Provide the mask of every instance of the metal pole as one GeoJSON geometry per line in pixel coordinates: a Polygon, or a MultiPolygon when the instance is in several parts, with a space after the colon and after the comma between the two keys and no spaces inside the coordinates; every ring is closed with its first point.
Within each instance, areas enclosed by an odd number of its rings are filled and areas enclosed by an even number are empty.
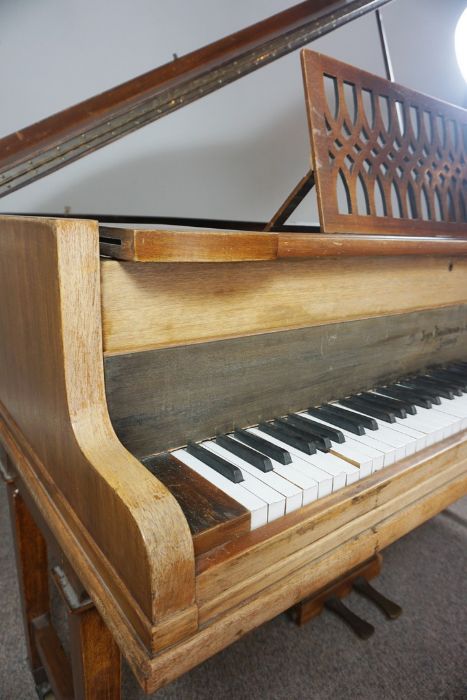
{"type": "Polygon", "coordinates": [[[394,73],[390,56],[389,51],[387,39],[383,23],[382,14],[379,8],[375,10],[376,14],[376,18],[378,30],[381,46],[385,68],[386,76],[389,81],[394,82],[394,73]]]}

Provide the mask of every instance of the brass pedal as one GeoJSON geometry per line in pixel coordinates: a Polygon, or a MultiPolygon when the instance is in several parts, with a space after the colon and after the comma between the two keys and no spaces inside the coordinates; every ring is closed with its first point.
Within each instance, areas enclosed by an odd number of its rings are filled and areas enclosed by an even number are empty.
{"type": "Polygon", "coordinates": [[[327,599],[324,604],[327,609],[333,612],[341,618],[360,639],[365,640],[372,636],[376,629],[369,623],[358,616],[345,606],[339,598],[334,596],[327,599]]]}
{"type": "Polygon", "coordinates": [[[388,619],[397,619],[403,612],[402,608],[397,604],[389,599],[378,591],[363,577],[359,577],[353,581],[353,588],[368,599],[372,601],[375,605],[381,609],[388,619]]]}

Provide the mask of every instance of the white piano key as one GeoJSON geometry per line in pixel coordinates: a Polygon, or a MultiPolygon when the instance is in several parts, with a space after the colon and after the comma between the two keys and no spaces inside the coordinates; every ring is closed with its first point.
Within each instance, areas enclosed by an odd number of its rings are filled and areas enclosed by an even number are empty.
{"type": "MultiPolygon", "coordinates": [[[[391,426],[394,425],[381,420],[374,417],[360,409],[351,409],[336,402],[336,405],[348,411],[372,418],[375,420],[378,426],[378,430],[374,431],[368,430],[367,434],[375,434],[381,442],[383,442],[395,448],[396,452],[396,461],[402,459],[410,453],[411,449],[411,444],[415,439],[407,435],[402,434],[396,430],[391,430],[391,426]]],[[[404,419],[395,419],[398,420],[406,420],[404,419]]]]}
{"type": "MultiPolygon", "coordinates": [[[[378,456],[383,455],[384,467],[388,466],[396,461],[396,449],[390,445],[378,440],[376,436],[378,431],[370,431],[371,435],[367,434],[363,435],[356,435],[342,428],[338,428],[345,438],[345,444],[349,443],[351,444],[355,443],[363,449],[370,451],[370,455],[376,452],[378,456]]],[[[338,429],[333,424],[304,412],[297,415],[319,422],[328,427],[338,429]]]]}
{"type": "MultiPolygon", "coordinates": [[[[368,446],[364,446],[347,437],[345,442],[341,443],[331,440],[331,452],[336,456],[347,461],[349,461],[360,469],[360,479],[383,467],[384,463],[384,456],[382,452],[374,448],[368,446]]],[[[308,414],[296,413],[297,416],[308,418],[310,420],[318,420],[308,414]]]]}
{"type": "MultiPolygon", "coordinates": [[[[333,489],[333,479],[330,474],[301,459],[301,456],[297,456],[298,451],[294,451],[289,445],[263,432],[256,428],[249,428],[248,431],[269,441],[287,450],[291,456],[292,460],[292,465],[281,465],[285,469],[291,466],[305,477],[317,484],[318,490],[318,498],[321,498],[331,493],[333,489]]],[[[298,478],[294,472],[293,479],[298,478]]],[[[294,481],[298,486],[298,481],[294,481]]]]}
{"type": "Polygon", "coordinates": [[[317,451],[314,455],[305,455],[305,458],[313,464],[321,468],[331,474],[334,478],[335,486],[335,490],[342,487],[336,485],[336,480],[340,483],[343,472],[346,476],[341,486],[352,483],[360,479],[360,470],[356,466],[351,464],[346,460],[339,457],[331,453],[325,453],[317,451]]]}
{"type": "Polygon", "coordinates": [[[371,458],[355,445],[349,445],[348,442],[342,443],[338,443],[332,442],[331,453],[340,458],[348,461],[359,469],[360,474],[360,478],[364,478],[383,466],[384,459],[382,454],[379,456],[378,461],[379,466],[375,466],[375,460],[371,458]]]}
{"type": "Polygon", "coordinates": [[[332,478],[332,490],[335,491],[345,486],[347,482],[350,483],[359,479],[358,469],[354,467],[344,460],[341,460],[333,455],[317,452],[313,455],[309,455],[265,433],[259,432],[269,440],[274,441],[282,447],[288,450],[290,454],[307,465],[309,468],[318,469],[323,473],[332,478]],[[325,459],[329,456],[329,460],[325,459]]]}
{"type": "Polygon", "coordinates": [[[436,412],[440,412],[444,414],[458,419],[456,432],[467,428],[467,402],[461,400],[464,397],[457,397],[453,400],[445,399],[441,399],[441,405],[434,405],[432,409],[436,412]]]}
{"type": "Polygon", "coordinates": [[[184,450],[184,449],[174,450],[172,454],[184,464],[221,490],[249,511],[251,516],[250,525],[251,529],[255,529],[267,523],[268,513],[268,506],[266,502],[254,495],[249,491],[242,487],[241,483],[238,484],[231,481],[184,450]]]}
{"type": "MultiPolygon", "coordinates": [[[[320,483],[310,476],[310,472],[307,465],[302,463],[291,455],[292,462],[288,465],[284,465],[275,460],[270,458],[275,472],[301,489],[302,493],[302,505],[305,505],[332,492],[332,481],[328,475],[326,475],[326,480],[320,483]]],[[[250,429],[254,435],[256,429],[250,429]]],[[[255,434],[260,435],[260,430],[255,434]]]]}
{"type": "Polygon", "coordinates": [[[224,459],[230,463],[236,465],[241,469],[244,479],[242,486],[258,497],[267,502],[268,506],[268,522],[284,515],[285,513],[286,500],[284,495],[276,490],[269,484],[252,474],[240,464],[236,460],[234,455],[212,441],[204,441],[201,446],[211,451],[224,459]]]}
{"type": "MultiPolygon", "coordinates": [[[[319,492],[319,484],[315,480],[304,474],[292,464],[287,465],[283,465],[275,460],[271,459],[275,473],[281,476],[285,481],[289,481],[292,485],[296,485],[301,490],[302,505],[304,506],[316,500],[320,497],[319,492]]],[[[329,488],[330,493],[332,486],[330,483],[329,488]]]]}
{"type": "MultiPolygon", "coordinates": [[[[264,482],[286,497],[286,513],[291,512],[295,510],[303,505],[303,489],[297,485],[285,476],[279,473],[277,466],[284,467],[288,465],[283,465],[270,458],[273,466],[273,471],[263,472],[236,455],[231,455],[236,459],[235,463],[242,471],[246,471],[264,482]]],[[[316,500],[317,494],[317,487],[315,497],[309,500],[316,500]]],[[[232,439],[236,440],[235,436],[229,435],[232,439]]],[[[238,440],[237,440],[241,444],[245,444],[238,440]]]]}
{"type": "MultiPolygon", "coordinates": [[[[417,452],[423,449],[427,446],[427,437],[426,433],[420,431],[412,427],[408,426],[406,419],[405,419],[399,423],[398,422],[391,424],[391,429],[401,432],[408,435],[413,438],[414,438],[413,453],[417,452]]],[[[407,414],[407,418],[412,415],[413,414],[407,414]]],[[[373,393],[380,395],[375,390],[373,393]]]]}
{"type": "MultiPolygon", "coordinates": [[[[429,409],[419,408],[416,415],[406,419],[409,426],[427,433],[431,438],[431,445],[447,437],[455,432],[454,425],[456,421],[445,415],[439,413],[433,412],[433,408],[429,409]]],[[[400,418],[395,420],[399,422],[400,418]]]]}

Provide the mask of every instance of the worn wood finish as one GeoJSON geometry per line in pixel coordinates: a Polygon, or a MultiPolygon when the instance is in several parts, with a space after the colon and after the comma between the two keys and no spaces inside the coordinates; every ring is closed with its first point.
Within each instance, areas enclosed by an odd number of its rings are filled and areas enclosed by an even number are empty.
{"type": "Polygon", "coordinates": [[[343,232],[362,233],[466,235],[467,231],[466,168],[467,146],[465,139],[467,127],[467,110],[445,103],[315,52],[304,50],[301,55],[321,224],[323,231],[334,233],[343,232]],[[339,183],[345,193],[346,205],[339,202],[338,191],[339,183]],[[331,83],[326,93],[326,80],[331,83]]]}
{"type": "Polygon", "coordinates": [[[75,700],[73,690],[73,684],[71,667],[60,640],[47,615],[43,615],[33,620],[33,630],[35,643],[49,682],[56,700],[75,700]]]}
{"type": "MultiPolygon", "coordinates": [[[[393,503],[394,518],[388,518],[347,541],[341,540],[337,549],[328,541],[330,551],[323,547],[317,559],[287,576],[278,584],[270,584],[268,578],[269,556],[265,558],[263,584],[268,586],[260,594],[248,595],[232,609],[211,622],[184,642],[172,646],[151,659],[124,632],[124,625],[117,623],[113,606],[105,610],[105,617],[143,687],[148,692],[153,692],[237,639],[248,631],[286,609],[325,585],[331,579],[344,573],[433,515],[467,492],[467,449],[464,435],[446,440],[439,448],[439,454],[432,448],[425,452],[425,461],[415,466],[413,459],[390,468],[397,475],[392,489],[391,484],[393,474],[379,484],[374,483],[370,500],[363,497],[362,484],[357,484],[329,498],[322,506],[332,506],[327,523],[328,532],[339,529],[354,517],[358,519],[361,505],[371,510],[382,498],[387,505],[383,516],[390,511],[388,500],[411,489],[416,484],[422,485],[427,476],[437,475],[438,480],[429,494],[425,491],[418,500],[409,507],[398,510],[398,502],[393,503]],[[451,478],[452,473],[462,473],[461,477],[451,478]],[[346,505],[356,509],[354,513],[346,505]],[[409,478],[406,482],[404,470],[409,478]]],[[[282,546],[289,540],[291,553],[301,546],[300,538],[315,529],[317,540],[325,534],[325,513],[314,522],[318,513],[308,512],[302,523],[303,527],[289,522],[283,533],[282,546]]],[[[86,581],[95,574],[91,568],[82,568],[86,581]]],[[[256,550],[258,563],[263,557],[263,552],[256,550]]],[[[76,563],[81,567],[80,554],[78,549],[76,563]]],[[[286,556],[287,549],[282,548],[281,556],[286,556]]],[[[375,514],[375,523],[382,512],[375,514]]],[[[365,528],[368,519],[359,525],[365,528]]],[[[413,488],[409,499],[415,497],[413,488]]]]}
{"type": "MultiPolygon", "coordinates": [[[[0,219],[0,297],[10,300],[0,310],[0,438],[18,475],[6,476],[16,484],[41,531],[55,539],[144,688],[152,692],[246,633],[353,568],[467,492],[467,434],[459,435],[283,518],[198,555],[195,568],[193,540],[184,514],[166,487],[117,442],[107,411],[103,374],[97,225],[91,222],[0,219]]],[[[466,306],[444,296],[440,308],[329,325],[229,340],[238,369],[229,389],[238,406],[241,398],[247,410],[271,404],[278,392],[276,367],[293,337],[299,361],[295,373],[281,371],[280,381],[298,398],[304,375],[315,382],[318,375],[305,372],[322,361],[322,390],[336,391],[334,372],[343,386],[360,376],[381,378],[418,368],[433,360],[465,357],[466,306]],[[266,384],[235,392],[243,367],[266,384]],[[370,373],[355,347],[365,348],[371,361],[370,373]],[[255,350],[256,368],[251,342],[262,342],[255,350]],[[264,402],[253,395],[264,391],[264,402]]],[[[126,358],[168,353],[170,373],[162,373],[145,408],[152,419],[165,400],[163,388],[176,376],[179,388],[188,369],[185,352],[199,351],[187,358],[192,377],[211,362],[212,374],[205,374],[211,395],[230,362],[223,341],[127,354],[126,358]]],[[[447,278],[438,283],[432,258],[424,270],[399,259],[403,279],[409,269],[412,282],[436,287],[439,298],[462,266],[461,260],[444,260],[447,278]]],[[[45,612],[35,619],[35,640],[42,664],[49,669],[63,658],[45,612]]],[[[103,654],[101,646],[95,662],[85,654],[80,660],[90,679],[102,672],[108,687],[116,687],[115,664],[100,666],[103,654]]],[[[102,628],[93,624],[77,633],[76,649],[86,639],[106,640],[102,628]]],[[[172,406],[195,405],[194,384],[188,384],[172,406]]],[[[208,287],[192,291],[200,308],[206,303],[208,287]]],[[[138,265],[161,272],[176,265],[138,265]]],[[[220,404],[207,411],[222,410],[232,418],[230,406],[220,404]]],[[[325,300],[327,269],[318,292],[325,300]]],[[[154,436],[162,434],[163,426],[155,422],[154,436]]],[[[215,266],[228,271],[242,263],[215,266]]],[[[336,280],[333,300],[341,300],[336,280]]],[[[114,288],[120,295],[132,286],[114,288]]],[[[105,362],[123,359],[109,354],[105,362]]],[[[464,278],[461,272],[456,285],[462,287],[464,278]]],[[[362,297],[366,287],[354,287],[362,297]]]]}
{"type": "Polygon", "coordinates": [[[108,260],[101,261],[103,342],[106,354],[111,354],[222,339],[394,314],[458,304],[467,303],[467,260],[463,258],[426,257],[421,255],[412,257],[322,259],[305,261],[289,260],[251,263],[195,264],[141,264],[108,260]]]}
{"type": "Polygon", "coordinates": [[[33,620],[48,613],[50,608],[48,581],[47,547],[43,536],[30,514],[14,481],[7,484],[9,507],[16,561],[16,566],[27,652],[28,663],[36,683],[42,682],[44,678],[44,671],[42,661],[36,643],[33,627],[33,620]]]}
{"type": "Polygon", "coordinates": [[[121,696],[121,661],[120,652],[110,632],[95,607],[91,606],[87,610],[69,613],[69,622],[74,694],[75,700],[118,700],[121,696]]]}
{"type": "MultiPolygon", "coordinates": [[[[78,549],[106,585],[103,604],[125,610],[124,624],[134,633],[135,628],[148,649],[195,630],[198,616],[194,604],[194,556],[191,536],[183,513],[167,489],[124,449],[115,436],[107,412],[103,379],[97,224],[86,222],[0,218],[0,298],[9,300],[0,306],[0,436],[10,452],[20,445],[13,459],[29,491],[37,499],[43,487],[53,500],[53,513],[47,516],[56,538],[68,536],[64,528],[72,534],[75,549],[72,560],[76,560],[78,549]]],[[[96,590],[96,580],[90,582],[78,571],[91,596],[96,590]]]]}
{"type": "Polygon", "coordinates": [[[0,197],[13,191],[185,105],[235,80],[308,43],[313,39],[384,4],[387,0],[308,0],[137,77],[10,135],[0,140],[0,197]]]}
{"type": "Polygon", "coordinates": [[[141,456],[186,444],[190,440],[199,440],[233,429],[234,425],[245,426],[315,404],[339,398],[353,392],[369,388],[380,382],[397,378],[435,362],[465,358],[467,343],[467,305],[394,316],[390,316],[188,346],[105,357],[106,393],[111,420],[119,437],[132,453],[141,456]]]}
{"type": "Polygon", "coordinates": [[[439,236],[426,236],[427,232],[421,228],[420,236],[387,236],[383,234],[373,235],[329,234],[299,233],[278,233],[278,258],[339,257],[344,256],[353,257],[368,256],[372,257],[389,256],[414,255],[418,256],[425,255],[454,256],[467,254],[467,238],[460,236],[455,237],[439,236]]]}
{"type": "Polygon", "coordinates": [[[277,236],[261,232],[190,230],[150,230],[100,226],[100,252],[115,259],[145,262],[218,262],[272,260],[277,257],[277,236]]]}
{"type": "Polygon", "coordinates": [[[233,538],[250,531],[250,513],[235,501],[187,467],[174,457],[166,453],[149,457],[143,460],[144,465],[168,488],[179,504],[186,518],[192,534],[195,553],[197,555],[204,553],[233,538]]]}
{"type": "MultiPolygon", "coordinates": [[[[200,607],[200,619],[204,622],[244,601],[245,594],[251,595],[264,588],[264,573],[266,568],[268,585],[279,582],[301,566],[359,535],[379,522],[392,516],[412,502],[436,491],[446,482],[461,475],[467,480],[466,446],[458,435],[457,440],[440,445],[439,450],[428,450],[370,477],[347,489],[324,500],[303,508],[297,521],[291,513],[276,525],[272,523],[222,547],[218,550],[201,558],[197,578],[197,597],[200,607]]],[[[325,584],[337,576],[329,576],[325,584]]]]}
{"type": "MultiPolygon", "coordinates": [[[[204,262],[208,263],[276,260],[284,258],[339,257],[414,255],[438,255],[447,256],[467,254],[467,237],[427,236],[385,236],[381,235],[323,234],[301,231],[265,234],[259,231],[235,230],[226,231],[181,229],[114,227],[100,226],[100,255],[117,260],[140,262],[204,262]]],[[[278,226],[282,228],[283,222],[290,213],[295,201],[307,183],[298,186],[291,195],[292,203],[288,200],[267,225],[264,231],[269,231],[278,226]]]]}
{"type": "MultiPolygon", "coordinates": [[[[417,497],[417,483],[408,497],[404,499],[405,485],[403,478],[398,481],[400,500],[395,497],[392,507],[388,504],[380,511],[375,509],[372,517],[357,521],[353,534],[341,526],[341,520],[335,524],[335,538],[331,537],[321,548],[309,553],[294,569],[284,571],[284,576],[278,580],[269,578],[270,568],[266,560],[262,566],[262,590],[246,587],[241,602],[234,600],[232,606],[225,605],[225,612],[213,618],[194,636],[182,644],[165,651],[151,661],[149,674],[144,684],[147,692],[152,692],[203,661],[262,623],[269,620],[326,585],[329,581],[342,575],[380,551],[392,542],[427,520],[467,493],[467,451],[457,446],[447,448],[442,458],[432,457],[436,464],[436,473],[424,491],[417,497]]],[[[358,485],[353,485],[339,496],[347,498],[352,493],[354,505],[358,512],[360,500],[358,485]]],[[[294,534],[285,532],[282,556],[287,559],[287,536],[293,550],[297,543],[294,534]]],[[[387,490],[382,486],[373,490],[373,504],[377,506],[378,498],[387,490]]],[[[310,533],[315,525],[311,517],[302,523],[304,530],[310,533]]],[[[418,470],[418,485],[424,484],[423,471],[418,470]]],[[[261,561],[262,553],[257,551],[258,559],[252,557],[250,561],[261,561]]],[[[301,529],[297,528],[295,534],[300,539],[301,529]]],[[[334,525],[329,521],[329,532],[334,525]]]]}

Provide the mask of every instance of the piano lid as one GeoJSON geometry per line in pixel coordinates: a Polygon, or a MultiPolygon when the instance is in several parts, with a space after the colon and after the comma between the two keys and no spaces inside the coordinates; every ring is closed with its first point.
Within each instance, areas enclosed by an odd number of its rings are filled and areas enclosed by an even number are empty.
{"type": "Polygon", "coordinates": [[[144,74],[0,139],[0,197],[4,196],[176,110],[248,74],[352,20],[385,4],[390,0],[306,0],[301,3],[144,74]]]}

